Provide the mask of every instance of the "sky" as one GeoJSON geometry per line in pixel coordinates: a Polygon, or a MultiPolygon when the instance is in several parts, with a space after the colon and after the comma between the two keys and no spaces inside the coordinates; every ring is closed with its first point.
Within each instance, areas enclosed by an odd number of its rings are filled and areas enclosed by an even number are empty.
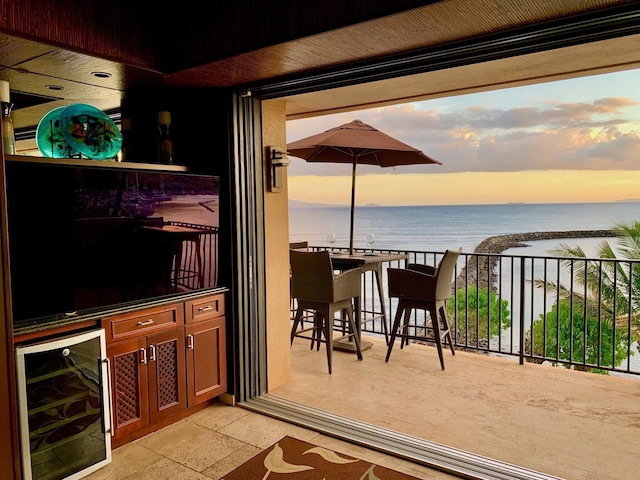
{"type": "MultiPolygon", "coordinates": [[[[440,161],[442,165],[403,166],[392,168],[358,165],[356,184],[356,205],[441,205],[496,204],[513,202],[553,203],[611,202],[640,198],[640,69],[487,92],[431,100],[291,121],[287,121],[287,143],[303,138],[358,119],[440,161]]],[[[351,165],[309,163],[291,156],[292,163],[288,168],[289,200],[349,206],[351,187],[351,165]]]]}

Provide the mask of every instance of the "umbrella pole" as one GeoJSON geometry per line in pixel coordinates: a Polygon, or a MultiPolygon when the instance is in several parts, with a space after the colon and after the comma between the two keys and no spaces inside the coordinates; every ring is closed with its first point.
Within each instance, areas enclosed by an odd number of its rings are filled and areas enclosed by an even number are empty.
{"type": "Polygon", "coordinates": [[[357,163],[357,157],[355,153],[353,155],[352,180],[351,204],[350,227],[350,233],[349,254],[353,254],[354,230],[354,217],[355,195],[356,167],[357,163]]]}

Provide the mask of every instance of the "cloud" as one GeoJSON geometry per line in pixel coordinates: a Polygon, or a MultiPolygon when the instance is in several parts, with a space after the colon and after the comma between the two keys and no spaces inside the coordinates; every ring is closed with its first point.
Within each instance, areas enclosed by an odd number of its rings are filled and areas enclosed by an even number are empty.
{"type": "MultiPolygon", "coordinates": [[[[415,103],[287,122],[287,134],[289,142],[347,123],[357,118],[441,161],[443,165],[406,166],[389,169],[367,166],[358,166],[358,175],[390,173],[511,172],[535,169],[543,170],[574,169],[605,170],[632,170],[640,167],[640,121],[633,118],[629,112],[635,112],[639,102],[625,97],[606,97],[587,102],[547,102],[539,106],[516,106],[509,108],[498,108],[481,105],[469,105],[459,109],[425,108],[433,102],[415,103]]],[[[347,165],[321,164],[310,164],[298,159],[293,159],[288,175],[351,175],[351,167],[347,165]]]]}

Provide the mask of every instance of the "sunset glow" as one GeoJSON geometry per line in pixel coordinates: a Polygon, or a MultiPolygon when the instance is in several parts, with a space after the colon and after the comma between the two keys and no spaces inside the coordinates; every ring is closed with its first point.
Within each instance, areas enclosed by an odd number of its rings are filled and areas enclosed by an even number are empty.
{"type": "MultiPolygon", "coordinates": [[[[475,173],[469,172],[432,175],[426,174],[396,175],[366,175],[356,179],[356,205],[378,204],[387,206],[400,205],[441,205],[496,204],[514,202],[537,203],[570,203],[613,202],[640,198],[640,171],[626,171],[623,176],[620,171],[603,171],[593,172],[577,171],[534,171],[494,173],[484,172],[475,173]]],[[[334,177],[299,176],[289,179],[289,198],[301,201],[326,204],[345,205],[350,204],[351,178],[342,176],[334,177]]]]}
{"type": "MultiPolygon", "coordinates": [[[[372,166],[357,166],[356,204],[403,205],[486,204],[514,202],[540,203],[609,202],[640,198],[640,95],[636,87],[640,82],[640,70],[621,72],[536,85],[299,120],[287,122],[287,143],[358,119],[444,163],[440,165],[405,166],[387,170],[372,166]]],[[[351,170],[350,165],[314,164],[293,157],[288,172],[289,198],[297,201],[346,205],[350,204],[351,170]]]]}

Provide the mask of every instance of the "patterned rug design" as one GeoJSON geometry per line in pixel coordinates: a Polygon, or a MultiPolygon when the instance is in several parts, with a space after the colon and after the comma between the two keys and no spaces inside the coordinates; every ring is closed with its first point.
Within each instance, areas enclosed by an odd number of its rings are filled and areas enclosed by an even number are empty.
{"type": "Polygon", "coordinates": [[[311,444],[291,437],[286,436],[279,441],[222,478],[222,480],[326,480],[332,479],[347,480],[419,480],[415,477],[405,474],[322,447],[311,444]]]}

